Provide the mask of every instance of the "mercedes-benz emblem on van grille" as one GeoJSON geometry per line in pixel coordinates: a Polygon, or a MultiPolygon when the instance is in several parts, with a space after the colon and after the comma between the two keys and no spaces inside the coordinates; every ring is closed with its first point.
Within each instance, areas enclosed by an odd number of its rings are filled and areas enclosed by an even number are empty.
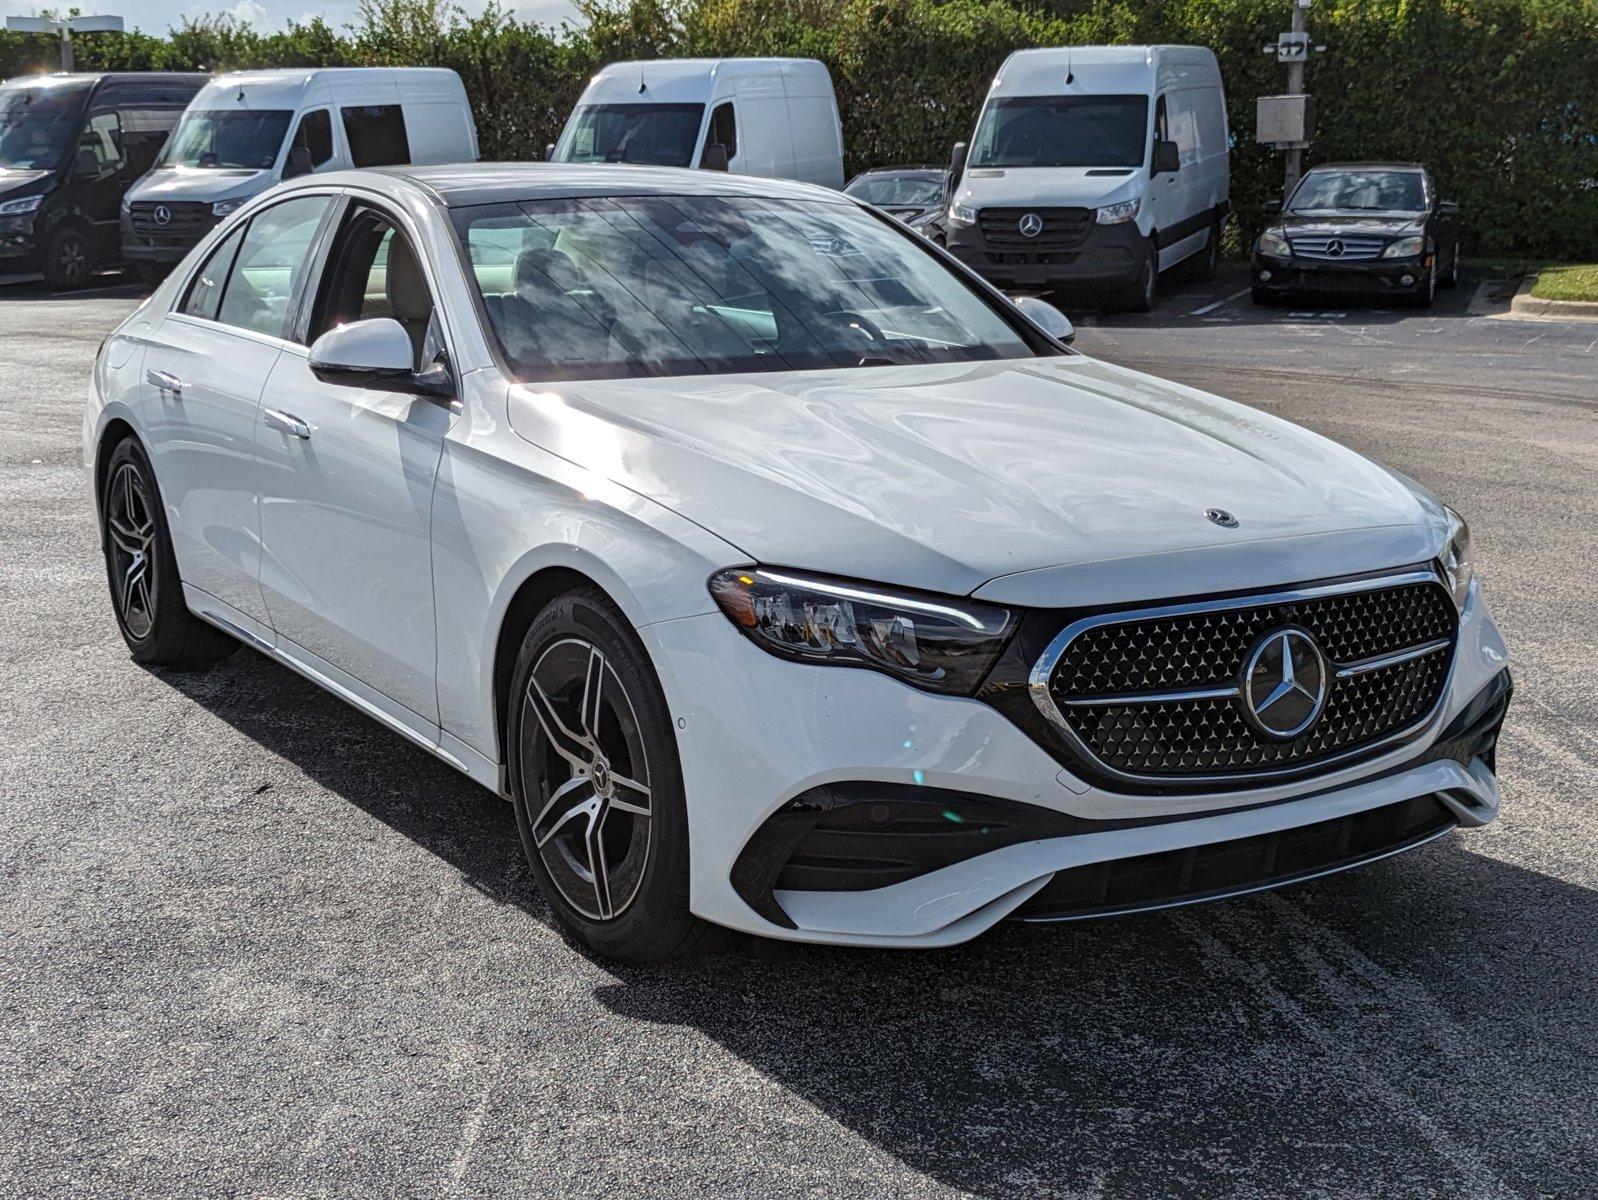
{"type": "Polygon", "coordinates": [[[1038,213],[1027,213],[1018,220],[1018,229],[1022,236],[1030,238],[1038,236],[1044,228],[1043,218],[1038,213]]]}
{"type": "Polygon", "coordinates": [[[1345,246],[1343,240],[1336,238],[1327,240],[1325,252],[1328,257],[1341,257],[1345,251],[1345,246]]]}
{"type": "Polygon", "coordinates": [[[1220,508],[1212,507],[1206,509],[1204,514],[1206,518],[1213,523],[1224,528],[1236,528],[1239,523],[1236,517],[1228,511],[1220,508]]]}
{"type": "Polygon", "coordinates": [[[169,207],[163,204],[155,207],[152,214],[154,220],[157,225],[165,226],[171,221],[171,211],[169,207]]]}
{"type": "Polygon", "coordinates": [[[1301,628],[1289,627],[1270,632],[1255,646],[1244,663],[1241,680],[1241,694],[1246,716],[1259,731],[1276,740],[1290,740],[1307,731],[1321,715],[1327,697],[1327,662],[1311,635],[1301,628]]]}

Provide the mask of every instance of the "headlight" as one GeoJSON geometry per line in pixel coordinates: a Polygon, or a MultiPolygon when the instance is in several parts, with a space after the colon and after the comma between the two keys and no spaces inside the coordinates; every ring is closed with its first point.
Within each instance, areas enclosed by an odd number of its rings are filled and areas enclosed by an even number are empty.
{"type": "Polygon", "coordinates": [[[1099,224],[1116,224],[1134,221],[1140,209],[1140,198],[1135,198],[1127,201],[1098,208],[1095,221],[1099,224]]]}
{"type": "Polygon", "coordinates": [[[1425,239],[1423,235],[1418,235],[1401,238],[1389,243],[1382,251],[1382,258],[1418,257],[1424,252],[1425,244],[1425,239]]]}
{"type": "Polygon", "coordinates": [[[0,215],[18,215],[34,212],[41,206],[43,195],[34,195],[27,197],[6,201],[0,204],[0,215]]]}
{"type": "Polygon", "coordinates": [[[214,216],[223,217],[238,209],[250,198],[248,196],[212,203],[211,210],[214,216]]]}
{"type": "Polygon", "coordinates": [[[1291,250],[1283,230],[1279,228],[1268,228],[1259,237],[1256,244],[1256,250],[1261,254],[1275,257],[1286,258],[1291,256],[1291,250]]]}
{"type": "Polygon", "coordinates": [[[1457,607],[1462,611],[1468,597],[1469,588],[1474,575],[1474,565],[1469,527],[1462,517],[1450,507],[1444,506],[1449,520],[1448,541],[1442,557],[1442,563],[1447,582],[1457,607]]]}
{"type": "Polygon", "coordinates": [[[948,211],[948,217],[951,223],[959,225],[973,225],[977,219],[976,210],[970,207],[958,204],[951,204],[948,211]]]}
{"type": "Polygon", "coordinates": [[[970,695],[1002,650],[1015,624],[1008,609],[958,599],[888,590],[872,584],[759,568],[721,570],[709,580],[710,592],[721,609],[745,635],[772,654],[806,662],[877,669],[923,689],[970,695]]]}

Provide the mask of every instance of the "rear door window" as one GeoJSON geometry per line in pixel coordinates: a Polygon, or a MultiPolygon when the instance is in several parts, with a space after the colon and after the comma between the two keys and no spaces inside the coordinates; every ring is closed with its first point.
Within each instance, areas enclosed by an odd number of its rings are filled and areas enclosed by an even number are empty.
{"type": "Polygon", "coordinates": [[[411,157],[402,106],[398,104],[345,107],[340,110],[354,166],[358,168],[410,163],[411,157]]]}
{"type": "Polygon", "coordinates": [[[314,239],[332,198],[323,194],[290,199],[266,209],[251,221],[229,273],[216,319],[223,323],[277,337],[286,337],[290,308],[314,239]]]}
{"type": "Polygon", "coordinates": [[[242,226],[224,239],[212,253],[190,283],[188,291],[180,310],[183,314],[215,320],[229,269],[245,232],[242,226]]]}

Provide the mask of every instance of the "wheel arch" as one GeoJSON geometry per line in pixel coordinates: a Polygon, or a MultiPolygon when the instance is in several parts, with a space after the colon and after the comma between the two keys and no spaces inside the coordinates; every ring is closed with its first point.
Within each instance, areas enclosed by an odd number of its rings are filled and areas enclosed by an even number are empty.
{"type": "Polygon", "coordinates": [[[105,422],[97,437],[93,470],[94,493],[97,514],[100,510],[104,499],[104,487],[109,459],[115,446],[124,440],[131,438],[143,445],[136,430],[128,420],[120,416],[112,416],[105,422]]]}

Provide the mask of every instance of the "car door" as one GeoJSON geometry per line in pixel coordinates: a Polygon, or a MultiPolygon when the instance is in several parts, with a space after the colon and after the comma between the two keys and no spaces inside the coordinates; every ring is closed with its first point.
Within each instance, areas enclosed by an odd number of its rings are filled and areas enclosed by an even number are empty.
{"type": "Polygon", "coordinates": [[[146,349],[144,419],[182,580],[263,626],[268,616],[259,588],[259,527],[253,454],[260,392],[279,356],[311,243],[333,199],[324,194],[291,198],[263,210],[219,242],[181,289],[178,303],[153,330],[146,349]]]}
{"type": "Polygon", "coordinates": [[[374,317],[393,317],[411,333],[419,366],[434,359],[442,346],[427,276],[402,219],[375,204],[350,201],[326,241],[319,287],[305,317],[303,335],[285,347],[267,379],[255,440],[261,490],[261,586],[280,649],[359,692],[377,693],[405,710],[391,714],[414,725],[436,726],[435,639],[430,536],[432,490],[453,408],[433,400],[322,381],[310,369],[308,344],[333,326],[374,317]]]}

